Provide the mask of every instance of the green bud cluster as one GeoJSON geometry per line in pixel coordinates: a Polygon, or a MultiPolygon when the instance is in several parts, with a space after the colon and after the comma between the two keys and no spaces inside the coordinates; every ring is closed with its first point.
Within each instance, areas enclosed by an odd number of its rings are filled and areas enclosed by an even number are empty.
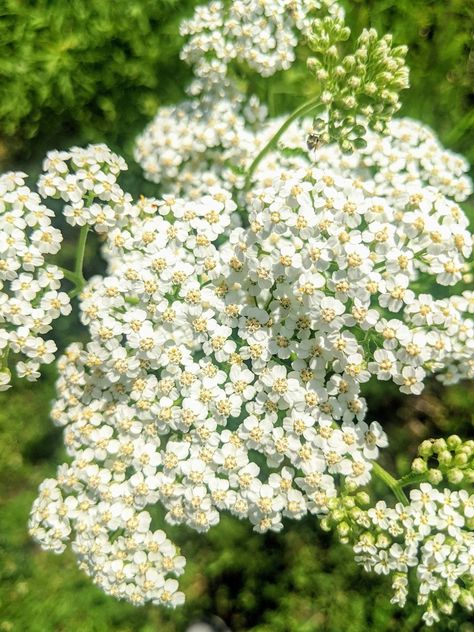
{"type": "Polygon", "coordinates": [[[320,523],[323,530],[327,531],[336,530],[340,540],[343,544],[348,544],[354,540],[354,537],[360,533],[361,527],[368,528],[371,522],[364,518],[366,514],[363,508],[371,505],[371,499],[368,493],[364,491],[358,491],[351,489],[350,485],[345,487],[341,495],[330,499],[329,504],[329,514],[323,518],[320,523]]]}
{"type": "Polygon", "coordinates": [[[458,435],[452,435],[445,439],[430,439],[422,442],[418,450],[418,457],[412,462],[412,470],[415,474],[426,475],[427,480],[433,484],[437,484],[446,478],[451,484],[474,483],[474,440],[463,441],[458,435]]]}
{"type": "Polygon", "coordinates": [[[313,124],[312,138],[318,138],[318,145],[337,141],[345,154],[366,146],[365,136],[368,127],[377,131],[383,131],[392,117],[400,108],[399,91],[408,88],[408,69],[405,64],[406,46],[393,47],[391,34],[380,38],[374,29],[364,29],[356,43],[355,53],[344,55],[340,49],[341,43],[349,40],[350,30],[340,16],[328,16],[323,19],[314,20],[308,46],[317,54],[308,59],[308,67],[315,76],[321,88],[320,100],[325,109],[325,115],[316,117],[313,124]]]}

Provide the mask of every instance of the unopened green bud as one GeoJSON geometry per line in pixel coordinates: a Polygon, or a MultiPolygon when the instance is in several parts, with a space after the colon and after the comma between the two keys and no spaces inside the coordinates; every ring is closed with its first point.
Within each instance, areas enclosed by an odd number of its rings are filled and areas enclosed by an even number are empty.
{"type": "Polygon", "coordinates": [[[350,114],[344,118],[342,122],[344,126],[349,127],[352,129],[356,123],[356,120],[354,116],[350,114]]]}
{"type": "Polygon", "coordinates": [[[349,39],[351,32],[351,31],[349,27],[343,27],[340,31],[339,36],[339,40],[342,41],[346,41],[349,39]]]}
{"type": "Polygon", "coordinates": [[[438,458],[439,464],[445,466],[449,466],[453,459],[452,455],[451,454],[448,450],[446,450],[439,453],[438,458]]]}
{"type": "Polygon", "coordinates": [[[354,67],[356,63],[356,58],[352,55],[348,55],[343,59],[342,63],[344,67],[348,70],[350,70],[354,67]]]}
{"type": "Polygon", "coordinates": [[[333,98],[333,95],[328,91],[324,91],[321,95],[320,99],[321,101],[324,105],[328,105],[332,102],[333,98]]]}
{"type": "Polygon", "coordinates": [[[342,122],[349,111],[354,117],[364,116],[367,120],[367,128],[381,132],[385,131],[387,123],[400,106],[398,92],[408,86],[408,71],[405,66],[403,56],[404,49],[398,49],[395,56],[392,47],[392,37],[379,38],[375,29],[364,30],[357,41],[355,50],[350,54],[342,57],[336,44],[348,38],[350,31],[342,19],[328,16],[322,20],[314,20],[313,25],[314,36],[309,38],[309,45],[315,52],[332,58],[334,63],[327,65],[327,59],[320,59],[321,67],[313,61],[309,61],[309,68],[314,72],[321,84],[321,102],[327,109],[327,121],[325,131],[329,134],[331,142],[337,142],[344,153],[351,153],[357,148],[362,148],[366,146],[365,138],[366,130],[356,133],[349,129],[342,122]],[[327,74],[320,72],[323,66],[327,74]]]}
{"type": "Polygon", "coordinates": [[[322,145],[326,145],[330,143],[331,142],[331,138],[329,134],[326,132],[324,133],[322,133],[320,137],[321,143],[322,145]]]}
{"type": "Polygon", "coordinates": [[[461,483],[464,477],[463,471],[459,469],[455,468],[448,471],[447,475],[448,481],[454,484],[458,484],[461,483]]]}
{"type": "Polygon", "coordinates": [[[362,47],[356,51],[355,56],[357,61],[360,62],[365,63],[367,60],[368,56],[368,52],[366,48],[362,47]]]}
{"type": "Polygon", "coordinates": [[[315,72],[319,69],[323,67],[321,63],[317,58],[313,57],[309,57],[307,60],[307,67],[311,72],[315,72]]]}
{"type": "Polygon", "coordinates": [[[345,139],[340,142],[340,147],[342,152],[346,154],[354,153],[353,152],[353,146],[351,142],[346,139],[345,139]]]}
{"type": "MultiPolygon", "coordinates": [[[[345,490],[349,493],[354,494],[357,489],[357,484],[353,481],[346,479],[345,484],[345,490]]],[[[344,505],[347,506],[354,506],[354,501],[352,497],[348,496],[347,495],[344,499],[344,505]]]]}
{"type": "Polygon", "coordinates": [[[431,456],[433,452],[433,442],[430,440],[424,440],[420,445],[418,449],[418,454],[422,457],[427,458],[431,456]]]}
{"type": "Polygon", "coordinates": [[[431,484],[436,485],[440,483],[443,479],[443,475],[441,471],[437,469],[430,469],[428,472],[428,479],[431,484]]]}
{"type": "Polygon", "coordinates": [[[385,122],[381,120],[379,120],[374,123],[373,124],[372,126],[375,131],[380,133],[384,132],[384,131],[386,127],[385,122]]]}
{"type": "Polygon", "coordinates": [[[352,76],[348,78],[347,84],[351,89],[356,90],[360,87],[361,83],[361,78],[356,76],[352,76]]]}
{"type": "Polygon", "coordinates": [[[351,128],[346,126],[344,126],[340,128],[340,132],[341,138],[348,138],[351,133],[351,128]]]}
{"type": "MultiPolygon", "coordinates": [[[[455,583],[451,584],[453,585],[448,586],[447,591],[446,591],[448,596],[451,601],[451,609],[452,611],[452,607],[453,603],[452,602],[457,602],[461,594],[461,588],[459,584],[455,583]]],[[[446,613],[450,614],[450,611],[446,613]]]]}
{"type": "Polygon", "coordinates": [[[316,78],[320,81],[322,82],[327,80],[328,76],[328,72],[324,69],[322,68],[316,71],[316,78]]]}
{"type": "Polygon", "coordinates": [[[467,483],[472,484],[474,484],[474,469],[469,468],[469,469],[464,470],[464,477],[467,483]]]}
{"type": "Polygon", "coordinates": [[[380,85],[384,85],[388,84],[391,80],[392,76],[392,73],[386,72],[382,72],[377,77],[379,86],[380,85]]]}
{"type": "Polygon", "coordinates": [[[356,498],[356,502],[361,506],[368,506],[370,503],[370,497],[368,493],[364,491],[361,491],[357,493],[356,498]]]}
{"type": "Polygon", "coordinates": [[[442,438],[438,438],[440,439],[436,439],[433,443],[433,447],[434,453],[439,453],[445,450],[446,450],[447,446],[446,441],[442,438]]]}
{"type": "Polygon", "coordinates": [[[342,99],[342,104],[346,109],[350,109],[351,110],[355,108],[357,104],[356,98],[352,96],[348,96],[342,99]]]}
{"type": "Polygon", "coordinates": [[[470,588],[466,589],[462,589],[459,598],[459,602],[462,607],[469,611],[474,610],[474,583],[470,588]]]}
{"type": "Polygon", "coordinates": [[[447,439],[447,445],[449,450],[454,450],[462,445],[462,441],[460,437],[456,435],[450,435],[447,439]]]}
{"type": "Polygon", "coordinates": [[[347,514],[346,518],[350,521],[348,522],[356,522],[360,515],[366,513],[362,510],[358,506],[354,505],[352,508],[348,509],[347,514]]]}
{"type": "MultiPolygon", "coordinates": [[[[441,612],[446,615],[450,615],[452,613],[453,609],[453,602],[448,600],[442,600],[438,601],[438,607],[441,612]]],[[[457,597],[456,600],[457,602],[457,597]]]]}
{"type": "Polygon", "coordinates": [[[346,509],[352,509],[354,506],[355,508],[355,501],[354,497],[350,496],[346,497],[345,497],[343,501],[343,504],[346,509]]]}
{"type": "Polygon", "coordinates": [[[340,501],[339,497],[333,497],[329,499],[327,503],[328,507],[332,512],[337,511],[339,510],[340,502],[340,501]]]}
{"type": "Polygon", "coordinates": [[[373,81],[369,81],[371,82],[365,84],[364,88],[364,92],[370,96],[372,96],[377,93],[377,86],[373,81]]]}
{"type": "Polygon", "coordinates": [[[385,62],[386,67],[388,72],[388,81],[392,81],[392,79],[394,75],[397,70],[399,65],[397,60],[393,58],[387,58],[385,62]]]}
{"type": "Polygon", "coordinates": [[[322,530],[327,532],[331,531],[331,527],[330,522],[328,518],[325,517],[321,519],[319,523],[322,530]]]}
{"type": "Polygon", "coordinates": [[[365,126],[364,126],[360,124],[356,124],[352,129],[352,133],[356,135],[357,137],[361,137],[365,134],[367,130],[366,130],[365,126]]]}
{"type": "Polygon", "coordinates": [[[418,474],[422,474],[426,472],[428,468],[426,463],[422,458],[418,457],[419,458],[415,458],[413,462],[411,467],[413,472],[417,473],[418,474]]]}
{"type": "Polygon", "coordinates": [[[391,543],[391,541],[386,535],[382,533],[377,536],[376,542],[376,546],[383,549],[388,548],[388,547],[391,543]]]}
{"type": "Polygon", "coordinates": [[[398,95],[394,92],[389,90],[384,90],[379,94],[382,99],[390,104],[394,104],[397,103],[398,99],[398,95]]]}
{"type": "Polygon", "coordinates": [[[362,44],[368,44],[371,40],[373,41],[377,36],[377,32],[373,29],[364,29],[360,35],[359,38],[359,42],[362,44]]]}
{"type": "Polygon", "coordinates": [[[347,537],[350,532],[350,527],[348,523],[346,522],[342,522],[337,525],[337,530],[340,537],[347,537]]]}
{"type": "Polygon", "coordinates": [[[408,47],[404,45],[400,45],[392,49],[392,53],[394,57],[401,58],[399,57],[404,58],[406,55],[408,51],[408,47]]]}
{"type": "Polygon", "coordinates": [[[314,133],[318,134],[319,135],[322,133],[326,126],[326,122],[324,119],[320,118],[314,118],[313,121],[313,125],[312,123],[314,133]]]}
{"type": "Polygon", "coordinates": [[[456,453],[453,462],[455,466],[462,466],[467,464],[469,460],[468,455],[467,455],[463,452],[459,451],[461,452],[456,453]]]}
{"type": "Polygon", "coordinates": [[[338,509],[332,512],[332,517],[334,521],[338,523],[343,521],[345,517],[345,512],[342,511],[338,509]]]}

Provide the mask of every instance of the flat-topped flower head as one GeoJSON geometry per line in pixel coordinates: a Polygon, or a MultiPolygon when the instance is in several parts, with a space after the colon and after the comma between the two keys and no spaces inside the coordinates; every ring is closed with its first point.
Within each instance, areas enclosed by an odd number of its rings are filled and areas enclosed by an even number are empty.
{"type": "Polygon", "coordinates": [[[450,295],[450,288],[466,279],[473,245],[467,218],[459,204],[472,190],[465,161],[443,148],[429,129],[409,119],[389,120],[399,107],[398,92],[407,86],[406,50],[371,30],[362,32],[352,53],[343,53],[350,33],[339,5],[331,0],[240,0],[230,3],[210,2],[182,24],[183,58],[194,67],[195,78],[181,104],[163,107],[137,141],[135,154],[147,178],[161,185],[161,197],[132,199],[117,182],[127,163],[103,144],[48,153],[38,184],[39,195],[26,187],[23,173],[0,176],[0,390],[9,384],[8,354],[14,354],[18,376],[36,380],[41,364],[53,361],[57,345],[43,337],[76,296],[85,332],[83,342],[69,345],[59,359],[53,422],[63,428],[67,460],[41,486],[31,514],[30,533],[44,548],[60,553],[70,544],[80,566],[107,593],[136,605],[152,603],[174,608],[185,600],[177,581],[186,561],[164,531],[167,525],[185,525],[202,534],[218,524],[224,512],[249,521],[256,532],[281,531],[286,518],[300,519],[311,513],[353,547],[357,561],[370,571],[391,576],[395,603],[403,605],[413,582],[428,626],[457,602],[471,610],[473,498],[460,484],[472,481],[473,444],[456,437],[422,443],[411,474],[398,481],[375,461],[389,440],[381,424],[371,418],[363,391],[370,378],[396,384],[402,393],[418,395],[431,374],[449,384],[474,375],[473,293],[450,295]],[[286,119],[270,119],[265,105],[239,88],[245,66],[266,78],[293,64],[301,35],[308,39],[317,57],[310,62],[320,92],[286,119]],[[74,269],[59,268],[49,259],[58,253],[62,237],[41,197],[62,200],[65,221],[80,228],[74,269]],[[89,227],[99,233],[106,271],[84,279],[82,266],[89,227]],[[399,503],[372,499],[364,489],[376,474],[394,493],[399,503]],[[63,276],[74,286],[67,295],[60,290],[63,276]],[[164,523],[156,529],[157,504],[164,523]],[[453,489],[435,487],[446,479],[453,489]]]}
{"type": "Polygon", "coordinates": [[[48,257],[55,255],[61,247],[62,233],[51,225],[51,218],[55,214],[42,203],[38,194],[28,188],[25,183],[26,173],[14,172],[0,176],[0,364],[0,391],[9,388],[11,375],[7,364],[13,360],[17,375],[33,382],[40,376],[40,365],[52,363],[57,346],[53,340],[47,340],[43,337],[51,330],[53,321],[62,315],[68,315],[71,310],[69,298],[65,292],[60,291],[63,272],[55,265],[48,263],[48,257]]]}

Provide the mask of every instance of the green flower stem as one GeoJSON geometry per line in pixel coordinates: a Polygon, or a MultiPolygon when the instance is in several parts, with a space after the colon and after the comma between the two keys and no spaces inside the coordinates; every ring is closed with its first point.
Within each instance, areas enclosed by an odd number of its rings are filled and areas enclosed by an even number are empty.
{"type": "Polygon", "coordinates": [[[83,264],[84,260],[86,243],[90,226],[86,225],[81,228],[78,241],[75,260],[74,271],[58,266],[65,278],[73,283],[75,287],[69,292],[70,299],[76,296],[82,291],[86,281],[83,274],[83,264]]]}
{"type": "Polygon", "coordinates": [[[80,281],[83,287],[85,280],[83,274],[83,264],[88,233],[90,228],[87,224],[81,228],[78,243],[76,254],[76,258],[74,271],[77,277],[80,281]]]}
{"type": "Polygon", "coordinates": [[[291,124],[300,117],[310,113],[320,105],[319,96],[313,99],[312,99],[295,109],[280,127],[277,131],[264,147],[259,152],[251,164],[246,174],[244,190],[248,190],[252,176],[258,165],[268,152],[275,148],[278,141],[291,124]]]}
{"type": "Polygon", "coordinates": [[[413,485],[428,481],[428,477],[427,473],[422,473],[418,474],[414,472],[411,472],[398,480],[398,484],[400,488],[407,487],[405,486],[413,485]]]}
{"type": "Polygon", "coordinates": [[[391,489],[398,500],[400,502],[404,505],[408,505],[409,503],[408,499],[400,485],[399,481],[386,471],[380,464],[376,462],[372,462],[373,468],[373,473],[381,480],[391,489]]]}
{"type": "Polygon", "coordinates": [[[70,271],[71,270],[61,267],[62,266],[57,266],[61,271],[66,279],[70,281],[76,285],[77,278],[74,272],[70,271]]]}

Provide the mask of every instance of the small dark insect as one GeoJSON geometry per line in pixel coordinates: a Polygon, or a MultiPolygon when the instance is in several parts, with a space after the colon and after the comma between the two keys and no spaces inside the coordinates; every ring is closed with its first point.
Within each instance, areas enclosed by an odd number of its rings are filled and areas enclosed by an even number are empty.
{"type": "Polygon", "coordinates": [[[312,151],[317,149],[323,144],[319,135],[315,133],[310,133],[307,138],[307,147],[309,151],[312,151]]]}

